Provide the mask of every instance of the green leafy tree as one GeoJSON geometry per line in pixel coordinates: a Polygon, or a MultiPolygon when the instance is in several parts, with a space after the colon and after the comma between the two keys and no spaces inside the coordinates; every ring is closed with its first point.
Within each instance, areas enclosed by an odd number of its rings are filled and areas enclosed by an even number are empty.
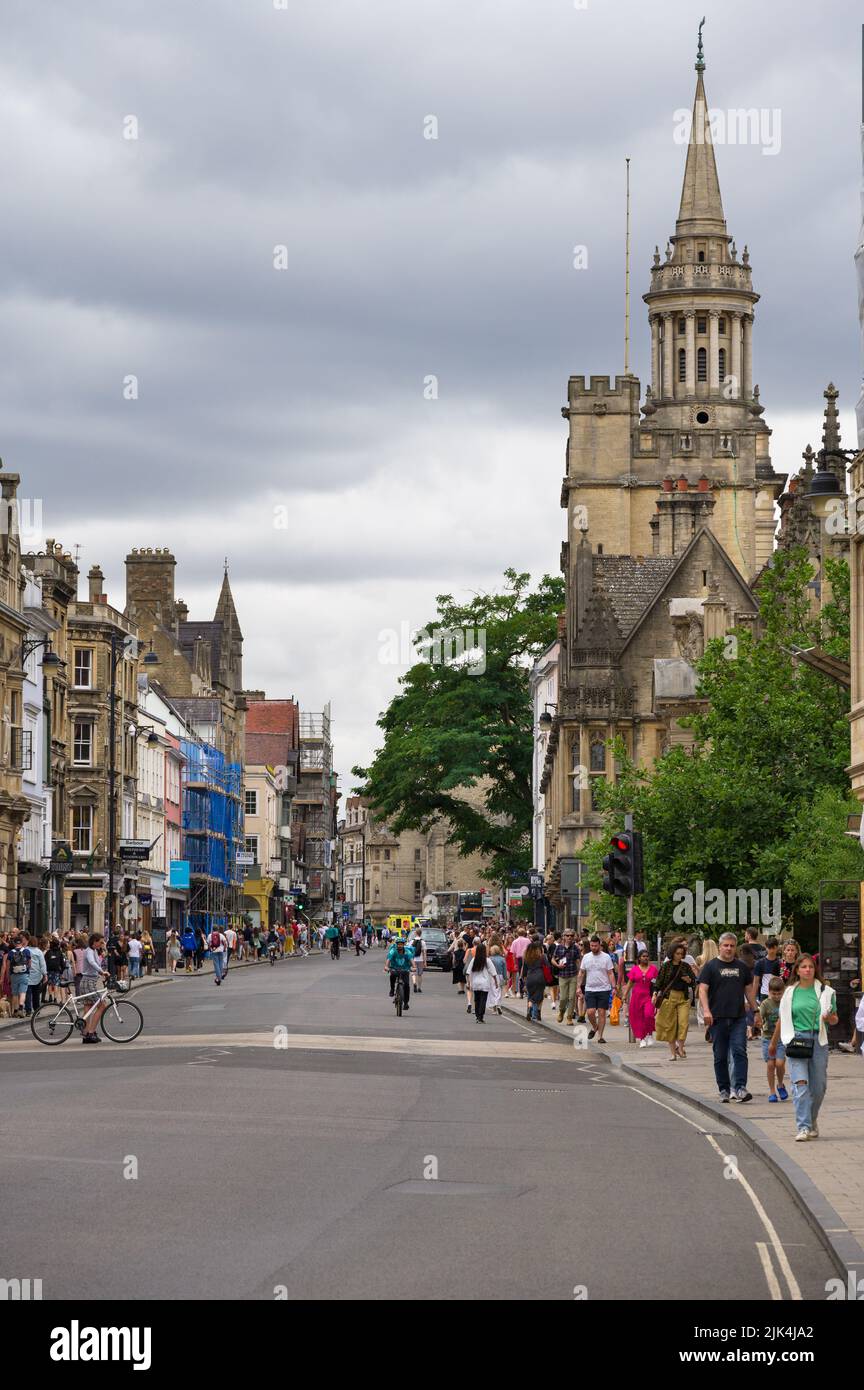
{"type": "MultiPolygon", "coordinates": [[[[607,830],[621,829],[624,811],[631,811],[645,838],[645,895],[636,900],[636,920],[645,929],[665,930],[673,925],[674,892],[702,880],[708,888],[781,888],[785,914],[801,916],[813,910],[813,886],[830,860],[830,874],[851,862],[838,825],[848,797],[848,691],[815,669],[795,660],[794,648],[818,645],[838,657],[848,658],[848,566],[835,561],[830,576],[834,595],[818,619],[811,614],[808,586],[813,572],[805,551],[777,552],[760,582],[760,631],[738,630],[734,644],[720,640],[709,643],[697,667],[700,695],[708,702],[705,711],[692,719],[693,749],[675,748],[646,770],[632,764],[621,745],[615,750],[622,769],[618,782],[600,789],[607,830]],[[804,854],[808,819],[818,806],[822,849],[804,854]],[[832,852],[828,843],[835,830],[841,837],[832,852]]],[[[600,891],[603,845],[589,845],[584,852],[591,887],[600,891]]],[[[617,925],[623,920],[623,903],[601,893],[597,913],[617,925]]]]}
{"type": "Polygon", "coordinates": [[[477,660],[469,650],[462,656],[442,660],[433,644],[433,661],[417,661],[400,680],[400,690],[377,722],[385,738],[369,766],[352,769],[362,783],[356,790],[368,798],[374,812],[398,834],[408,829],[425,830],[440,818],[448,822],[453,840],[462,854],[480,853],[490,858],[487,880],[502,883],[511,869],[526,866],[530,860],[532,732],[529,674],[533,661],[557,636],[557,617],[565,602],[563,579],[545,575],[532,590],[530,575],[507,569],[501,593],[479,593],[466,602],[457,602],[452,595],[438,595],[436,620],[426,630],[431,642],[437,633],[468,632],[476,637],[484,658],[477,660]],[[463,793],[477,789],[470,801],[463,793]]]}

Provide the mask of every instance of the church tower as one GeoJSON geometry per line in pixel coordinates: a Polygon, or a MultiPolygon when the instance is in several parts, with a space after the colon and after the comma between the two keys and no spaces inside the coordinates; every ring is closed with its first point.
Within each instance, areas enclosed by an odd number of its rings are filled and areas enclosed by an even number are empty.
{"type": "Polygon", "coordinates": [[[649,291],[645,294],[651,335],[651,383],[640,411],[640,384],[634,376],[604,377],[571,377],[564,415],[569,421],[568,470],[561,501],[570,513],[569,539],[574,543],[582,530],[598,554],[679,556],[703,525],[709,527],[745,581],[750,584],[771,556],[775,526],[774,505],[786,478],[773,472],[769,450],[770,435],[753,378],[753,322],[756,302],[747,247],[740,256],[726,227],[704,84],[701,32],[696,64],[697,78],[681,198],[674,234],[669,238],[664,260],[655,248],[649,291]]]}

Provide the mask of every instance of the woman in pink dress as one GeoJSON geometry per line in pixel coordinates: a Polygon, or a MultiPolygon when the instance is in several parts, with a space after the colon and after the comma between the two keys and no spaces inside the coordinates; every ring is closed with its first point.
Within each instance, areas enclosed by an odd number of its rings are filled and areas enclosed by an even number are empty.
{"type": "Polygon", "coordinates": [[[638,956],[637,964],[630,970],[623,997],[624,1004],[632,994],[629,1010],[629,1021],[634,1037],[643,1048],[653,1043],[652,1033],[655,1027],[655,1011],[651,1001],[651,983],[658,975],[657,967],[650,963],[650,957],[647,950],[641,950],[638,956]]]}

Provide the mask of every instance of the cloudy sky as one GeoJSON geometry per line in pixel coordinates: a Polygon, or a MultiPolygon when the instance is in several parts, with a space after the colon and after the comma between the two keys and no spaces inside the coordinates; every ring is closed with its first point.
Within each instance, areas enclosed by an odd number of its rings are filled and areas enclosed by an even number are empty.
{"type": "Polygon", "coordinates": [[[813,4],[599,0],[242,0],[6,0],[0,61],[0,176],[4,193],[0,266],[0,454],[27,499],[41,499],[43,530],[105,569],[110,599],[123,607],[123,558],[131,546],[170,546],[178,558],[177,590],[196,618],[212,616],[226,555],[244,635],[246,683],[315,710],[332,701],[337,765],[343,773],[377,746],[376,717],[395,691],[400,668],[381,661],[386,631],[419,627],[434,615],[434,595],[493,587],[506,566],[556,573],[563,525],[559,503],[567,375],[622,370],[624,156],[633,162],[633,368],[646,381],[649,352],[643,294],[654,246],[673,232],[684,162],[674,114],[692,103],[697,24],[705,12],[706,88],[711,107],[765,109],[776,153],[740,143],[717,149],[728,229],[751,254],[758,305],[753,356],[778,470],[796,469],[806,442],[820,443],[823,387],[832,377],[840,390],[848,446],[860,380],[854,252],[859,232],[860,9],[847,0],[813,4]],[[587,247],[588,268],[573,269],[573,246],[587,247]],[[434,374],[438,399],[427,399],[423,381],[434,374]]]}

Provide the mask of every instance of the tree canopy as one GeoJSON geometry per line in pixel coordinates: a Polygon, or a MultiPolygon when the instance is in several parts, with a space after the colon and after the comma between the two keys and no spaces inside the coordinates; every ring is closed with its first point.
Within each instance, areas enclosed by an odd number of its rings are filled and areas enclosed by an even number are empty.
{"type": "MultiPolygon", "coordinates": [[[[759,581],[760,623],[758,634],[741,628],[734,641],[711,641],[697,665],[699,695],[709,704],[692,722],[693,748],[675,747],[648,769],[636,767],[618,746],[621,773],[616,783],[600,787],[600,802],[608,832],[621,828],[623,811],[633,811],[635,825],[644,835],[645,894],[636,899],[636,919],[644,929],[664,930],[672,925],[673,895],[678,888],[694,889],[698,879],[714,889],[780,888],[784,920],[791,923],[816,910],[820,878],[859,876],[864,869],[864,855],[855,842],[844,837],[845,815],[853,807],[845,769],[849,759],[848,690],[795,657],[795,649],[817,646],[843,660],[849,656],[848,565],[829,559],[826,568],[833,596],[817,618],[810,612],[811,565],[805,551],[777,552],[759,581]]],[[[592,843],[583,849],[591,887],[599,892],[605,843],[592,843]]],[[[597,914],[614,923],[623,920],[624,902],[600,893],[597,914]]]]}
{"type": "Polygon", "coordinates": [[[436,820],[445,819],[461,854],[481,853],[491,860],[486,876],[490,881],[503,882],[511,869],[529,866],[532,811],[532,715],[529,678],[532,662],[557,636],[557,616],[565,604],[563,579],[546,575],[532,588],[530,575],[507,569],[500,593],[479,593],[461,603],[447,593],[436,598],[437,613],[420,648],[429,659],[418,660],[399,681],[400,690],[377,722],[385,737],[369,766],[352,768],[373,810],[398,834],[409,829],[428,829],[436,820]],[[443,634],[464,634],[450,648],[443,634]]]}

